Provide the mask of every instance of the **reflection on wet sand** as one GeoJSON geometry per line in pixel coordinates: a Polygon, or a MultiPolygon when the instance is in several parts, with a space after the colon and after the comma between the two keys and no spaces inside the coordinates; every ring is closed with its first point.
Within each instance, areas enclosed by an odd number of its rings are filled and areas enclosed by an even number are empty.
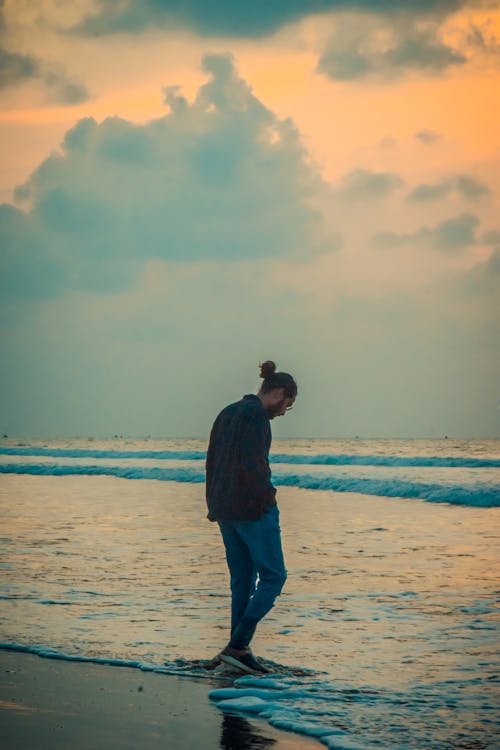
{"type": "Polygon", "coordinates": [[[220,744],[221,750],[264,750],[271,747],[276,744],[276,740],[261,735],[255,727],[251,725],[249,721],[243,717],[224,713],[222,716],[222,722],[220,744]]]}

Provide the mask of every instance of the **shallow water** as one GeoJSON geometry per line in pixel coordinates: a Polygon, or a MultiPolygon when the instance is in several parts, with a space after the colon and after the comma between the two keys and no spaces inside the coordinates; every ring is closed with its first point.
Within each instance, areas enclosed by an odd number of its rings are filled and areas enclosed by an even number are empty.
{"type": "MultiPolygon", "coordinates": [[[[347,747],[350,742],[387,748],[492,748],[497,746],[497,658],[499,509],[461,506],[441,503],[286,487],[278,488],[285,554],[289,577],[283,595],[258,630],[253,651],[281,664],[308,668],[316,672],[305,678],[279,677],[268,696],[243,695],[243,710],[261,714],[277,726],[321,736],[326,746],[347,747]]],[[[44,476],[5,474],[0,477],[0,556],[1,582],[0,641],[71,656],[132,661],[146,667],[176,672],[193,660],[211,657],[228,641],[229,609],[227,572],[217,526],[205,520],[203,484],[121,479],[113,476],[44,476]]],[[[372,443],[359,451],[367,455],[464,455],[495,458],[495,445],[438,446],[411,441],[404,445],[383,441],[379,447],[372,443]]],[[[299,441],[279,444],[279,453],[352,454],[352,445],[299,441]]],[[[495,469],[434,468],[434,472],[452,472],[455,484],[496,479],[495,469]]],[[[177,441],[173,450],[197,450],[203,446],[193,441],[177,441]]],[[[239,688],[254,689],[255,677],[241,682],[239,688]]],[[[415,467],[394,468],[389,470],[419,474],[415,467]]],[[[144,442],[135,441],[129,448],[144,448],[144,442]]],[[[353,473],[368,470],[355,465],[353,473]]],[[[260,678],[259,689],[268,689],[260,678]]]]}

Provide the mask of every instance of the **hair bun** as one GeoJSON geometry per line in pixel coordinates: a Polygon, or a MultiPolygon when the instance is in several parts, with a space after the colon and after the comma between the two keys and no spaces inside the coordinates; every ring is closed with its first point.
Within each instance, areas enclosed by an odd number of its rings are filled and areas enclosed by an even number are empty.
{"type": "Polygon", "coordinates": [[[276,371],[276,364],[272,361],[268,361],[260,364],[260,377],[266,380],[273,376],[276,371]]]}

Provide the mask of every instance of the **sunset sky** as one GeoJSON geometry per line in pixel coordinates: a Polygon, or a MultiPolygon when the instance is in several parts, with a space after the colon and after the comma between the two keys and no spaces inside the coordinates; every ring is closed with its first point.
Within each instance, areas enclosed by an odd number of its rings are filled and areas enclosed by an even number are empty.
{"type": "Polygon", "coordinates": [[[299,381],[299,396],[293,412],[272,424],[275,437],[499,437],[500,105],[500,3],[429,0],[394,3],[384,0],[253,0],[5,0],[0,5],[0,362],[0,432],[15,436],[130,436],[205,437],[219,409],[259,387],[258,362],[270,358],[299,381]]]}

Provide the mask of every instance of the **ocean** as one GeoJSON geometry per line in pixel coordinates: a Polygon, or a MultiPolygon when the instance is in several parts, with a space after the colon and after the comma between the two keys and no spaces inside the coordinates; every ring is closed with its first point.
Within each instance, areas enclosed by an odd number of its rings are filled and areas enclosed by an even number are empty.
{"type": "MultiPolygon", "coordinates": [[[[256,715],[277,727],[313,736],[330,748],[484,749],[499,747],[498,684],[498,571],[500,483],[500,440],[345,440],[307,439],[274,441],[271,456],[272,478],[277,487],[288,581],[274,608],[259,627],[253,646],[254,652],[278,664],[276,677],[242,677],[233,688],[215,689],[210,696],[223,709],[256,715]]],[[[213,657],[228,642],[230,605],[226,564],[217,525],[207,521],[203,482],[206,440],[109,439],[105,440],[0,440],[0,646],[59,658],[96,661],[200,678],[207,675],[195,662],[213,657]]]]}

